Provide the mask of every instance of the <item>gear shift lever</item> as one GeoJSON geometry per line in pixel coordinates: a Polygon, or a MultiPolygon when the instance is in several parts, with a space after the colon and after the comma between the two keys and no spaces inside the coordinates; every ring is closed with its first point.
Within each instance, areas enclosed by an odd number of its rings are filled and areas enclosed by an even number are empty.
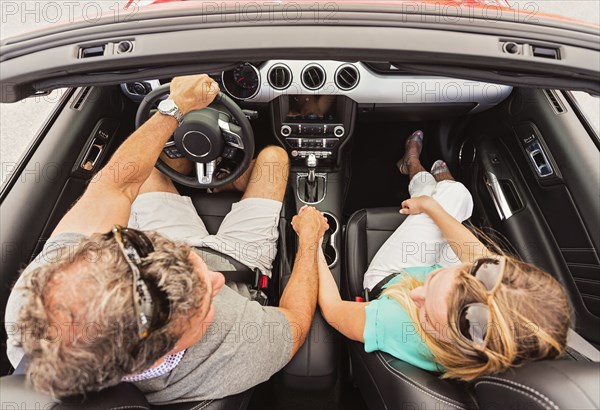
{"type": "Polygon", "coordinates": [[[315,171],[317,164],[317,159],[315,155],[313,154],[309,154],[306,160],[306,162],[308,169],[308,177],[307,179],[309,183],[314,183],[315,181],[315,171]]]}
{"type": "Polygon", "coordinates": [[[311,203],[316,202],[317,198],[317,184],[315,172],[318,160],[314,154],[309,154],[306,160],[306,164],[308,169],[308,173],[305,186],[305,192],[307,200],[311,203]]]}

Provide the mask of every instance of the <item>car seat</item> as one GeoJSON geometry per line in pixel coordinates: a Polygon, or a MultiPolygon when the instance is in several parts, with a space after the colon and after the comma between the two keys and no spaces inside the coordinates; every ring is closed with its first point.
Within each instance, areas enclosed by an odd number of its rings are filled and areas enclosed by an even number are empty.
{"type": "MultiPolygon", "coordinates": [[[[560,359],[535,362],[503,373],[481,377],[470,383],[440,378],[438,374],[427,372],[382,352],[366,353],[362,343],[349,341],[349,347],[353,382],[359,389],[370,409],[406,409],[410,408],[427,409],[441,408],[450,409],[498,409],[515,408],[538,409],[600,409],[600,364],[571,349],[560,359]]],[[[397,207],[364,209],[356,212],[348,219],[345,236],[346,254],[344,293],[347,301],[363,295],[363,276],[375,254],[407,216],[400,214],[397,207]]]]}

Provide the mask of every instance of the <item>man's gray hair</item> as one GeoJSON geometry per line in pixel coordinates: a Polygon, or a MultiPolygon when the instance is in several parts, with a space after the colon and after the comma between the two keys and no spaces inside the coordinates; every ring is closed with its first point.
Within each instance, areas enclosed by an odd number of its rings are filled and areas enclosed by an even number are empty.
{"type": "Polygon", "coordinates": [[[41,266],[33,271],[27,284],[27,301],[20,313],[20,326],[24,351],[30,358],[27,376],[37,390],[58,397],[72,396],[118,384],[125,375],[138,373],[150,367],[160,358],[173,349],[185,330],[188,319],[201,308],[207,289],[205,281],[200,279],[189,258],[191,249],[188,245],[171,241],[155,233],[147,232],[156,250],[143,260],[140,268],[143,277],[152,279],[167,296],[171,307],[171,319],[167,325],[153,332],[140,343],[137,331],[133,301],[132,274],[114,238],[109,234],[96,234],[80,243],[72,252],[66,252],[55,262],[41,266]]]}

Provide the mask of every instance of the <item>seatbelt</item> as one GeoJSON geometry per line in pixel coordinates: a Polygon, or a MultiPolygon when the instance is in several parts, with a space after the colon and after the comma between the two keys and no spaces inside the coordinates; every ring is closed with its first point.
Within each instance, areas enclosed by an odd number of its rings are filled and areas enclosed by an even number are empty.
{"type": "Polygon", "coordinates": [[[377,299],[381,294],[385,285],[386,285],[393,279],[401,273],[392,273],[384,278],[380,281],[370,290],[367,288],[364,289],[364,296],[365,302],[369,302],[369,301],[377,299]]]}
{"type": "Polygon", "coordinates": [[[220,270],[221,273],[225,276],[226,280],[231,281],[245,283],[250,285],[255,289],[259,288],[265,280],[261,280],[263,275],[258,268],[252,269],[228,255],[207,247],[199,247],[195,249],[218,256],[226,260],[234,266],[235,270],[226,271],[220,270]]]}

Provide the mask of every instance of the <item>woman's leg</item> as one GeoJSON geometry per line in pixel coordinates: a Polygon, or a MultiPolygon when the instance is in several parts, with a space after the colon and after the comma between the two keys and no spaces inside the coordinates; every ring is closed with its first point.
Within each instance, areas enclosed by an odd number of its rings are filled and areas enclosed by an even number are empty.
{"type": "Polygon", "coordinates": [[[430,195],[443,206],[442,207],[456,219],[462,222],[471,217],[473,206],[473,202],[471,194],[462,183],[455,181],[449,170],[448,166],[445,162],[438,160],[432,165],[431,173],[437,182],[434,192],[430,195]]]}
{"type": "MultiPolygon", "coordinates": [[[[373,259],[364,277],[363,286],[370,289],[381,280],[392,273],[397,273],[408,267],[429,266],[439,264],[446,266],[459,263],[459,259],[453,252],[435,223],[425,214],[409,215],[380,249],[373,259]]],[[[433,175],[422,170],[415,173],[409,185],[409,191],[411,196],[429,195],[438,200],[443,207],[456,218],[462,221],[470,216],[472,209],[472,200],[469,192],[463,185],[453,180],[449,174],[439,178],[441,182],[437,182],[433,175]]],[[[413,165],[416,170],[420,166],[420,162],[413,165]]]]}
{"type": "MultiPolygon", "coordinates": [[[[391,273],[399,272],[406,267],[430,266],[435,264],[438,253],[435,248],[442,239],[441,234],[431,219],[425,215],[410,215],[406,219],[377,252],[364,276],[363,286],[370,289],[381,280],[391,273]]],[[[410,179],[409,188],[409,193],[411,197],[423,195],[432,195],[436,187],[437,182],[431,174],[426,172],[419,160],[419,156],[422,149],[422,132],[417,131],[407,139],[405,153],[402,159],[397,162],[398,169],[401,173],[409,175],[410,179]]]]}

